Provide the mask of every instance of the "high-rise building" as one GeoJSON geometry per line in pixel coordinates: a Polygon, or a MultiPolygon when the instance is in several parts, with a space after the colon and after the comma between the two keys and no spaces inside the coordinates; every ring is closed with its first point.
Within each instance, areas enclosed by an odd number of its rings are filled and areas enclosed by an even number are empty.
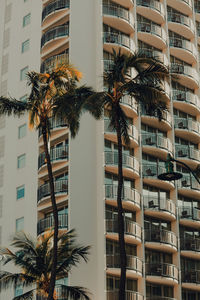
{"type": "MultiPolygon", "coordinates": [[[[87,0],[81,1],[71,0],[23,0],[5,0],[0,2],[1,26],[0,38],[1,64],[1,94],[24,98],[27,93],[24,78],[28,69],[44,72],[53,67],[57,61],[64,61],[68,58],[83,74],[83,81],[100,91],[103,87],[103,70],[112,66],[112,48],[130,54],[138,49],[159,59],[169,67],[172,73],[169,83],[165,83],[166,99],[169,110],[161,121],[138,108],[133,99],[127,97],[123,99],[123,107],[129,119],[130,147],[123,146],[123,172],[124,176],[123,201],[127,258],[127,275],[126,300],[200,300],[200,186],[188,170],[177,164],[177,170],[183,174],[183,178],[176,182],[161,181],[156,177],[164,171],[167,152],[193,169],[200,163],[200,110],[199,87],[200,1],[186,0],[87,0]]],[[[78,136],[73,141],[64,120],[51,119],[50,147],[59,217],[60,230],[68,228],[76,228],[78,240],[81,244],[92,246],[89,264],[82,264],[72,272],[67,280],[70,284],[81,285],[89,289],[94,300],[116,300],[119,286],[119,251],[117,231],[117,155],[116,134],[109,127],[105,112],[105,120],[97,121],[87,114],[83,115],[78,136]]],[[[26,118],[7,120],[1,116],[0,125],[0,221],[2,242],[6,241],[9,234],[21,229],[24,221],[24,229],[33,233],[36,229],[36,215],[38,219],[37,234],[41,234],[53,225],[53,221],[47,172],[41,135],[28,132],[26,118]],[[36,161],[37,151],[39,156],[38,163],[38,174],[36,174],[36,161]]]]}

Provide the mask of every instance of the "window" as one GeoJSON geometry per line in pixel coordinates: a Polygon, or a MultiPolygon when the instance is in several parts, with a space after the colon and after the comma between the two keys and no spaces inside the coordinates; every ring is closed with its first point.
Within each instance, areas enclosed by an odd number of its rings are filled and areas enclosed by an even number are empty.
{"type": "Polygon", "coordinates": [[[22,231],[24,228],[24,217],[23,217],[16,219],[16,232],[22,231]]]}
{"type": "Polygon", "coordinates": [[[26,155],[24,154],[19,156],[18,155],[17,162],[17,168],[20,169],[25,167],[26,157],[26,155]]]}
{"type": "Polygon", "coordinates": [[[22,43],[21,53],[22,52],[23,53],[29,50],[30,42],[30,40],[28,39],[22,43]]]}
{"type": "Polygon", "coordinates": [[[27,102],[28,95],[27,94],[23,96],[21,98],[20,96],[20,101],[25,102],[27,102]]]}
{"type": "Polygon", "coordinates": [[[26,137],[26,124],[24,124],[18,127],[18,138],[20,139],[24,137],[25,135],[26,137]]]}
{"type": "Polygon", "coordinates": [[[28,14],[27,15],[23,17],[23,27],[28,26],[26,25],[30,24],[31,18],[31,14],[30,13],[28,14]]]}
{"type": "Polygon", "coordinates": [[[20,198],[24,198],[25,194],[25,186],[23,185],[18,187],[17,188],[17,192],[16,190],[17,196],[17,200],[22,199],[20,198]]]}
{"type": "Polygon", "coordinates": [[[22,81],[26,79],[26,76],[28,72],[28,67],[26,67],[20,70],[20,80],[22,81]]]}
{"type": "Polygon", "coordinates": [[[23,294],[23,289],[22,285],[17,285],[15,289],[15,294],[14,292],[15,296],[15,297],[19,296],[23,294]]]}

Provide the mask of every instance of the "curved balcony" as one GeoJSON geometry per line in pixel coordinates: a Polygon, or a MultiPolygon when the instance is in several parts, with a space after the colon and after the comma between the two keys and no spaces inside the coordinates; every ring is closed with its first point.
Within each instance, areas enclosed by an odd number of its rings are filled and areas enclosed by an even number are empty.
{"type": "Polygon", "coordinates": [[[179,90],[174,90],[173,88],[172,93],[172,97],[173,103],[175,108],[180,109],[185,112],[187,113],[189,111],[192,113],[190,114],[196,115],[200,113],[200,101],[198,97],[199,96],[195,94],[190,92],[186,92],[179,90]]]}
{"type": "MultiPolygon", "coordinates": [[[[110,122],[109,119],[104,119],[104,125],[105,137],[110,140],[114,142],[117,142],[117,138],[116,131],[112,128],[109,126],[110,122]]],[[[129,125],[128,132],[130,139],[130,146],[133,147],[138,146],[138,141],[139,137],[137,128],[133,125],[129,125]]]]}
{"type": "MultiPolygon", "coordinates": [[[[54,118],[56,117],[50,117],[49,120],[49,128],[51,131],[51,141],[55,138],[62,136],[66,133],[67,125],[67,121],[60,117],[54,118]]],[[[42,141],[42,130],[40,127],[38,133],[39,139],[39,143],[43,142],[42,141]]]]}
{"type": "Polygon", "coordinates": [[[159,218],[159,217],[167,220],[171,220],[172,221],[176,219],[176,208],[175,204],[172,200],[168,199],[158,199],[158,197],[148,196],[144,196],[143,199],[145,214],[154,217],[159,218]]]}
{"type": "Polygon", "coordinates": [[[198,290],[200,290],[200,270],[190,270],[192,271],[186,270],[188,271],[183,271],[181,272],[182,286],[184,288],[189,287],[187,288],[192,288],[197,287],[198,290]]]}
{"type": "Polygon", "coordinates": [[[139,48],[139,51],[145,55],[149,57],[151,57],[155,58],[160,61],[166,65],[168,65],[168,59],[166,55],[161,51],[155,50],[153,48],[153,52],[152,49],[146,48],[139,48]]]}
{"type": "Polygon", "coordinates": [[[175,234],[171,231],[160,229],[153,230],[147,229],[144,230],[145,238],[145,246],[152,249],[156,249],[158,250],[172,252],[176,252],[177,250],[177,238],[175,234]]]}
{"type": "Polygon", "coordinates": [[[183,173],[183,177],[179,180],[177,182],[177,186],[181,192],[181,194],[182,194],[188,197],[192,197],[196,198],[200,196],[200,185],[192,175],[187,173],[183,173]]]}
{"type": "MultiPolygon", "coordinates": [[[[47,217],[38,221],[37,226],[37,233],[38,235],[48,230],[53,228],[54,224],[54,220],[53,216],[48,216],[50,217],[47,217]]],[[[58,217],[58,223],[59,229],[67,229],[68,225],[68,214],[59,214],[58,217]]]]}
{"type": "Polygon", "coordinates": [[[63,15],[63,10],[66,11],[66,9],[69,9],[70,5],[70,0],[57,0],[52,2],[51,2],[44,7],[42,11],[42,21],[43,23],[46,18],[47,20],[47,17],[52,17],[57,20],[56,16],[57,17],[62,17],[63,15]]]}
{"type": "Polygon", "coordinates": [[[174,120],[175,134],[180,137],[191,141],[195,143],[200,142],[200,127],[199,122],[195,121],[191,119],[188,119],[177,117],[175,115],[174,120]]]}
{"type": "Polygon", "coordinates": [[[169,138],[163,137],[163,136],[156,133],[142,133],[141,137],[142,141],[142,145],[144,152],[145,152],[151,155],[152,154],[157,156],[161,158],[166,156],[166,153],[171,152],[172,154],[172,143],[169,138]]]}
{"type": "Polygon", "coordinates": [[[195,63],[197,58],[197,51],[195,45],[191,42],[185,39],[178,38],[174,37],[169,37],[170,54],[190,64],[195,63]]]}
{"type": "MultiPolygon", "coordinates": [[[[52,163],[57,162],[61,160],[68,160],[68,145],[66,145],[64,146],[55,148],[51,148],[50,151],[50,158],[52,163]]],[[[42,167],[42,166],[46,164],[45,152],[41,153],[40,152],[38,159],[38,169],[42,167]]]]}
{"type": "Polygon", "coordinates": [[[69,54],[67,53],[63,53],[58,55],[52,56],[41,63],[40,72],[43,73],[48,72],[55,68],[58,65],[64,63],[68,63],[69,61],[69,54]]]}
{"type": "Polygon", "coordinates": [[[115,28],[119,30],[127,33],[130,34],[133,32],[134,28],[133,16],[132,15],[129,10],[123,7],[120,7],[114,4],[103,4],[103,19],[104,23],[110,26],[114,26],[115,28]]]}
{"type": "MultiPolygon", "coordinates": [[[[135,256],[130,255],[126,255],[127,260],[126,269],[127,267],[126,272],[127,278],[137,278],[142,276],[143,268],[143,264],[141,259],[135,256]]],[[[120,256],[119,254],[111,255],[107,254],[106,257],[106,262],[107,268],[106,273],[110,275],[116,276],[120,276],[120,256]]]]}
{"type": "Polygon", "coordinates": [[[143,162],[142,166],[142,170],[143,180],[145,183],[154,185],[160,188],[169,189],[173,189],[174,185],[172,182],[169,182],[158,179],[158,175],[165,173],[166,173],[166,171],[165,167],[160,165],[157,163],[152,164],[154,163],[143,162]]]}
{"type": "MultiPolygon", "coordinates": [[[[138,160],[134,157],[125,153],[122,153],[122,158],[123,174],[124,176],[138,178],[139,176],[139,164],[138,160]]],[[[115,172],[113,173],[118,174],[118,152],[116,151],[105,151],[105,165],[106,170],[110,172],[115,172]]]]}
{"type": "Polygon", "coordinates": [[[119,33],[109,32],[104,32],[103,35],[104,50],[112,53],[112,49],[115,49],[116,51],[121,47],[122,47],[122,51],[130,53],[131,49],[132,49],[131,45],[131,41],[130,37],[122,33],[118,34],[119,33]]]}
{"type": "Polygon", "coordinates": [[[149,16],[151,16],[151,20],[158,23],[163,23],[164,19],[164,10],[163,3],[159,2],[161,1],[151,0],[137,0],[137,13],[144,16],[144,17],[149,18],[149,16]]]}
{"type": "Polygon", "coordinates": [[[177,283],[178,281],[178,269],[175,265],[167,263],[162,263],[156,262],[158,263],[146,263],[145,266],[145,270],[147,278],[147,280],[150,280],[154,282],[158,281],[153,277],[163,277],[158,279],[159,282],[173,283],[177,283]]]}
{"type": "MultiPolygon", "coordinates": [[[[124,186],[122,192],[122,204],[125,209],[130,209],[139,210],[141,206],[141,201],[139,192],[135,189],[131,188],[127,186],[124,186]]],[[[106,184],[105,187],[105,193],[106,203],[112,205],[117,206],[117,195],[118,185],[110,184],[106,184]]]]}
{"type": "MultiPolygon", "coordinates": [[[[133,221],[128,219],[125,219],[124,223],[125,241],[129,243],[132,243],[137,244],[141,243],[142,235],[142,229],[140,225],[133,221]]],[[[106,237],[110,239],[117,240],[118,240],[118,221],[113,219],[106,219],[106,237]]]]}
{"type": "Polygon", "coordinates": [[[192,14],[192,10],[193,6],[192,0],[168,0],[167,3],[170,6],[186,15],[190,15],[192,14]]]}
{"type": "Polygon", "coordinates": [[[200,238],[196,237],[182,237],[181,235],[180,239],[180,243],[181,255],[187,257],[195,259],[199,259],[200,251],[200,238]]]}
{"type": "Polygon", "coordinates": [[[42,55],[45,55],[55,50],[55,46],[57,49],[67,43],[68,40],[67,39],[69,36],[69,22],[68,24],[62,25],[55,27],[54,28],[49,30],[42,35],[41,41],[42,55]]]}
{"type": "Polygon", "coordinates": [[[123,109],[125,113],[128,117],[136,117],[138,114],[138,106],[134,98],[127,95],[125,96],[121,99],[121,104],[123,107],[123,109]]]}
{"type": "MultiPolygon", "coordinates": [[[[159,116],[157,112],[154,113],[154,115],[149,114],[144,107],[141,112],[142,123],[144,123],[152,127],[155,127],[163,131],[166,131],[171,130],[172,125],[172,121],[171,114],[167,111],[163,111],[162,114],[162,120],[159,120],[159,116]]],[[[165,90],[165,87],[162,88],[165,90]]],[[[166,95],[167,97],[167,94],[166,95]]]]}
{"type": "MultiPolygon", "coordinates": [[[[60,180],[54,181],[54,186],[55,194],[56,196],[60,194],[67,194],[68,192],[68,181],[65,179],[60,180]]],[[[44,198],[49,198],[50,196],[50,187],[49,183],[48,183],[41,185],[38,189],[38,195],[37,200],[38,202],[42,200],[44,200],[44,198]]]]}
{"type": "MultiPolygon", "coordinates": [[[[126,290],[125,293],[125,299],[128,300],[144,300],[144,296],[140,294],[137,292],[132,291],[128,290],[126,290]]],[[[118,299],[119,291],[117,290],[109,290],[106,292],[107,296],[107,300],[113,300],[118,299]]]]}
{"type": "Polygon", "coordinates": [[[173,73],[178,74],[178,78],[180,83],[183,85],[187,86],[194,89],[198,87],[198,74],[195,68],[189,66],[175,63],[171,63],[171,73],[173,73]]]}
{"type": "Polygon", "coordinates": [[[159,49],[162,49],[166,47],[166,33],[164,29],[161,26],[150,23],[142,22],[138,22],[137,27],[138,34],[138,38],[144,42],[150,44],[155,47],[159,49]]]}
{"type": "Polygon", "coordinates": [[[177,159],[184,162],[190,167],[193,169],[195,168],[200,160],[200,154],[199,150],[194,148],[193,146],[187,145],[176,144],[175,147],[175,155],[177,159]]]}
{"type": "Polygon", "coordinates": [[[186,206],[182,207],[179,207],[179,212],[180,224],[184,226],[189,226],[194,227],[198,229],[200,229],[200,206],[199,208],[197,207],[186,206]]]}
{"type": "Polygon", "coordinates": [[[195,29],[194,24],[191,18],[188,17],[179,13],[171,12],[170,14],[169,11],[167,15],[168,19],[168,28],[174,32],[179,33],[177,34],[182,35],[186,38],[193,38],[195,29]]]}

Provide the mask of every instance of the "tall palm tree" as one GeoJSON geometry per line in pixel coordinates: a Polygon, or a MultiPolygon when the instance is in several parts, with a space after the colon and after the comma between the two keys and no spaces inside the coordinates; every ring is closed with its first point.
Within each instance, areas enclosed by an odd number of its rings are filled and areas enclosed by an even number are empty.
{"type": "MultiPolygon", "coordinates": [[[[106,109],[110,122],[109,125],[117,134],[118,158],[118,182],[117,199],[118,221],[119,246],[120,250],[120,265],[121,271],[119,293],[119,300],[125,300],[126,268],[126,255],[124,235],[124,220],[122,202],[123,176],[122,161],[122,147],[123,143],[129,145],[130,140],[129,139],[127,117],[122,105],[121,105],[123,97],[127,95],[134,98],[138,104],[143,105],[148,113],[149,114],[157,116],[162,120],[162,112],[166,109],[165,92],[163,88],[163,81],[167,78],[169,74],[168,70],[161,62],[154,58],[146,56],[145,54],[138,52],[131,55],[122,54],[121,51],[117,52],[113,51],[113,60],[110,68],[104,72],[104,81],[105,91],[93,93],[84,104],[84,109],[91,111],[95,117],[95,111],[98,118],[104,113],[104,109],[106,109]]],[[[59,110],[63,109],[62,104],[59,110]]]]}
{"type": "MultiPolygon", "coordinates": [[[[15,251],[5,248],[0,248],[0,253],[3,258],[2,261],[4,266],[10,262],[14,264],[20,271],[16,273],[12,273],[7,271],[0,271],[0,291],[13,287],[21,286],[30,289],[22,294],[13,298],[13,300],[17,300],[32,299],[35,292],[38,295],[39,299],[46,300],[49,294],[50,281],[52,264],[53,264],[53,231],[49,231],[42,235],[41,235],[37,241],[33,240],[30,236],[21,231],[14,236],[11,246],[15,248],[15,251]]],[[[56,279],[67,277],[72,268],[78,264],[82,259],[87,263],[90,246],[80,246],[75,243],[75,234],[73,229],[72,231],[59,232],[58,241],[56,275],[56,279]]],[[[90,298],[86,289],[78,286],[69,286],[65,284],[61,284],[57,283],[54,293],[51,299],[63,298],[68,297],[71,299],[89,300],[90,298]]]]}
{"type": "Polygon", "coordinates": [[[59,99],[63,99],[62,97],[64,94],[68,101],[64,98],[66,108],[64,117],[70,129],[72,138],[73,136],[74,138],[79,128],[79,120],[82,108],[83,99],[91,94],[91,89],[84,86],[77,88],[77,83],[81,76],[80,72],[69,65],[64,64],[56,67],[48,73],[29,72],[27,75],[28,79],[28,84],[31,88],[31,91],[26,103],[24,103],[18,100],[4,97],[0,97],[0,114],[9,115],[15,115],[20,116],[26,112],[29,112],[29,126],[36,129],[40,128],[42,132],[45,156],[47,167],[50,190],[50,194],[53,212],[54,224],[54,236],[53,259],[51,277],[51,283],[49,287],[49,293],[48,300],[51,300],[53,295],[56,276],[57,252],[58,222],[58,214],[55,196],[54,185],[54,181],[48,146],[48,140],[50,133],[50,123],[49,118],[54,115],[54,110],[59,103],[59,99]]]}

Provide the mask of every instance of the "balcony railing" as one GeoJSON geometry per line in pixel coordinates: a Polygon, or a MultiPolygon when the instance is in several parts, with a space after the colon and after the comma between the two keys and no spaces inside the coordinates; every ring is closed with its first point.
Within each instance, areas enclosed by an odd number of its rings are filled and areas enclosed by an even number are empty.
{"type": "Polygon", "coordinates": [[[200,13],[200,4],[198,0],[195,0],[194,3],[194,9],[196,13],[200,13]]]}
{"type": "MultiPolygon", "coordinates": [[[[139,172],[139,164],[138,160],[134,157],[125,153],[122,153],[122,162],[123,168],[128,168],[136,171],[139,172]]],[[[105,164],[108,165],[113,165],[118,167],[118,152],[116,151],[105,151],[105,164]]]]}
{"type": "Polygon", "coordinates": [[[55,13],[57,11],[62,9],[69,8],[70,6],[70,0],[58,0],[51,2],[51,3],[44,7],[43,11],[42,12],[42,22],[46,17],[47,16],[51,14],[51,13],[55,13]]]}
{"type": "Polygon", "coordinates": [[[176,208],[175,204],[172,200],[168,199],[163,199],[156,197],[151,196],[149,195],[150,196],[145,196],[143,197],[144,203],[144,208],[147,210],[152,210],[163,211],[168,212],[174,215],[175,217],[176,213],[176,208]]]}
{"type": "Polygon", "coordinates": [[[172,151],[172,143],[169,138],[164,137],[161,135],[154,133],[155,134],[149,133],[143,133],[142,136],[142,145],[145,146],[151,146],[159,148],[162,148],[167,150],[172,151]]]}
{"type": "MultiPolygon", "coordinates": [[[[134,139],[138,141],[138,131],[134,125],[129,125],[128,130],[129,137],[134,139]]],[[[108,119],[104,119],[104,129],[106,133],[112,133],[116,134],[116,131],[112,128],[109,126],[110,122],[110,120],[108,119]]]]}
{"type": "Polygon", "coordinates": [[[137,0],[137,5],[139,5],[152,8],[160,12],[164,12],[163,11],[162,3],[160,1],[152,0],[137,0]]]}
{"type": "Polygon", "coordinates": [[[178,188],[184,188],[189,189],[200,190],[200,185],[196,180],[191,174],[182,173],[183,175],[183,176],[179,181],[178,179],[177,184],[178,188]]]}
{"type": "MultiPolygon", "coordinates": [[[[142,229],[140,225],[135,222],[131,220],[125,219],[124,224],[124,231],[126,235],[131,235],[137,238],[141,239],[142,235],[142,229]]],[[[110,233],[118,233],[118,221],[113,219],[106,219],[106,231],[110,233]]]]}
{"type": "Polygon", "coordinates": [[[189,283],[200,284],[200,270],[196,270],[192,271],[186,270],[188,271],[182,271],[181,275],[182,283],[184,282],[185,283],[189,283]]]}
{"type": "Polygon", "coordinates": [[[138,111],[138,106],[136,101],[131,96],[125,95],[123,98],[122,96],[121,103],[129,106],[135,110],[136,111],[138,111]]]}
{"type": "Polygon", "coordinates": [[[173,12],[169,13],[168,11],[167,18],[168,16],[168,21],[171,22],[179,23],[187,26],[193,30],[194,30],[194,25],[191,19],[188,17],[178,13],[173,12]]]}
{"type": "MultiPolygon", "coordinates": [[[[125,299],[128,300],[144,300],[144,296],[140,294],[137,292],[126,290],[125,293],[125,299]]],[[[118,299],[119,292],[116,288],[116,290],[109,290],[106,292],[107,296],[107,300],[114,300],[118,299]]]]}
{"type": "Polygon", "coordinates": [[[185,218],[187,219],[191,219],[195,220],[200,221],[200,207],[198,208],[189,206],[185,206],[183,207],[179,207],[179,216],[181,219],[185,218]]]}
{"type": "Polygon", "coordinates": [[[194,48],[194,45],[189,41],[184,39],[173,37],[169,37],[169,46],[171,47],[182,48],[191,52],[196,52],[194,48]]]}
{"type": "Polygon", "coordinates": [[[146,263],[145,266],[146,275],[153,276],[157,276],[168,277],[173,279],[178,280],[178,269],[175,265],[167,263],[162,263],[156,262],[158,263],[146,263]]]}
{"type": "Polygon", "coordinates": [[[195,121],[191,119],[187,119],[176,117],[174,117],[174,125],[176,129],[184,129],[195,132],[199,134],[200,132],[200,127],[199,122],[195,121]]]}
{"type": "MultiPolygon", "coordinates": [[[[55,194],[63,193],[67,193],[68,191],[68,181],[65,179],[61,179],[63,180],[58,180],[54,181],[54,186],[55,194]]],[[[48,183],[41,185],[38,189],[38,201],[40,201],[43,197],[47,197],[50,196],[50,187],[49,183],[48,183]]]]}
{"type": "MultiPolygon", "coordinates": [[[[66,145],[64,146],[55,148],[51,148],[50,151],[50,158],[51,162],[53,162],[57,160],[69,159],[68,158],[68,145],[66,145]]],[[[40,154],[38,160],[38,168],[39,168],[45,164],[46,164],[45,154],[44,152],[40,154]]]]}
{"type": "Polygon", "coordinates": [[[196,237],[185,237],[181,236],[180,239],[180,246],[181,250],[190,251],[200,252],[200,238],[196,237]]]}
{"type": "Polygon", "coordinates": [[[172,97],[173,101],[181,101],[192,104],[198,107],[200,107],[200,101],[198,97],[198,96],[193,93],[189,92],[185,92],[180,90],[172,90],[172,97]]]}
{"type": "Polygon", "coordinates": [[[195,68],[189,66],[176,63],[171,63],[171,71],[172,73],[183,74],[190,77],[194,78],[196,81],[198,77],[197,71],[196,73],[196,69],[193,69],[195,68]]]}
{"type": "Polygon", "coordinates": [[[54,56],[51,57],[47,59],[43,62],[42,62],[40,70],[41,73],[44,73],[50,71],[56,67],[63,63],[64,64],[65,64],[69,61],[69,57],[68,53],[64,53],[54,56]]]}
{"type": "Polygon", "coordinates": [[[129,48],[130,48],[131,44],[130,38],[124,34],[120,33],[120,34],[112,32],[104,32],[103,35],[103,43],[112,43],[129,48]]]}
{"type": "Polygon", "coordinates": [[[148,57],[152,57],[157,59],[161,61],[162,62],[164,62],[164,53],[163,53],[160,51],[148,48],[139,48],[139,51],[148,57]]]}
{"type": "Polygon", "coordinates": [[[167,230],[160,229],[156,230],[145,229],[144,231],[145,235],[145,241],[148,242],[154,242],[168,244],[172,246],[177,247],[177,239],[176,235],[172,232],[167,230]]]}
{"type": "MultiPolygon", "coordinates": [[[[49,229],[53,228],[54,224],[54,220],[53,216],[49,216],[49,217],[39,220],[37,226],[37,233],[38,235],[49,229]]],[[[67,228],[68,224],[68,214],[59,214],[58,217],[58,223],[59,229],[67,228]]]]}
{"type": "Polygon", "coordinates": [[[199,161],[200,159],[200,154],[198,149],[196,149],[192,146],[188,145],[189,146],[185,145],[176,144],[175,147],[175,156],[179,158],[186,158],[195,160],[199,161]]]}
{"type": "Polygon", "coordinates": [[[103,7],[103,14],[105,15],[109,15],[124,19],[127,21],[131,20],[130,19],[129,10],[121,7],[117,7],[119,6],[113,4],[112,6],[112,4],[108,5],[104,4],[103,7]]]}
{"type": "MultiPolygon", "coordinates": [[[[141,202],[140,195],[138,191],[130,187],[126,186],[124,186],[122,190],[122,201],[130,201],[135,203],[136,205],[141,206],[141,202]]],[[[106,184],[105,187],[105,198],[108,199],[117,199],[117,195],[118,185],[106,184]]]]}
{"type": "MultiPolygon", "coordinates": [[[[126,265],[127,269],[134,270],[137,272],[138,272],[142,273],[143,267],[143,265],[142,260],[135,256],[130,255],[126,255],[127,260],[127,264],[126,265]]],[[[120,268],[120,255],[111,255],[107,254],[106,256],[106,260],[107,268],[120,268]]]]}
{"type": "Polygon", "coordinates": [[[163,29],[162,30],[161,26],[150,23],[142,22],[138,22],[137,29],[140,32],[144,32],[153,34],[158,36],[162,38],[166,37],[165,36],[163,29]]]}
{"type": "MultiPolygon", "coordinates": [[[[50,117],[49,120],[49,126],[50,130],[58,128],[66,127],[67,125],[66,119],[65,121],[64,119],[60,117],[54,118],[56,117],[50,117]]],[[[39,128],[39,138],[42,134],[42,128],[39,128]]]]}
{"type": "Polygon", "coordinates": [[[67,25],[61,25],[52,29],[51,29],[42,35],[41,42],[41,48],[48,42],[57,38],[68,36],[69,36],[69,24],[65,24],[67,25]]]}
{"type": "Polygon", "coordinates": [[[142,173],[144,178],[152,177],[156,177],[157,179],[158,175],[159,175],[166,172],[166,170],[164,166],[159,166],[158,162],[157,164],[151,164],[144,162],[143,161],[142,168],[142,173]]]}

